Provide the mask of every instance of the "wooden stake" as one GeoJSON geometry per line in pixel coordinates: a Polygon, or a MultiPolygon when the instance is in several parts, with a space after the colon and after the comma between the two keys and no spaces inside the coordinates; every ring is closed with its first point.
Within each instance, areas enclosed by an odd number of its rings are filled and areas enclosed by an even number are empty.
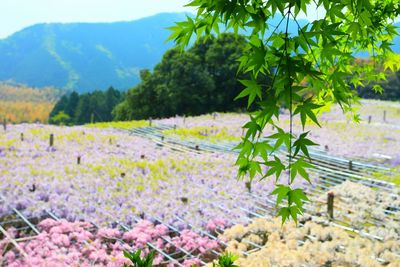
{"type": "Polygon", "coordinates": [[[20,140],[23,141],[24,141],[24,134],[22,132],[20,135],[20,140]]]}
{"type": "Polygon", "coordinates": [[[50,134],[49,140],[49,144],[51,148],[54,144],[54,134],[50,134]]]}
{"type": "Polygon", "coordinates": [[[245,182],[245,185],[249,193],[251,193],[251,182],[245,182]]]}
{"type": "Polygon", "coordinates": [[[80,165],[81,163],[81,156],[78,156],[77,159],[77,164],[80,165]]]}
{"type": "Polygon", "coordinates": [[[329,218],[329,219],[333,219],[334,205],[334,194],[333,192],[329,192],[328,194],[327,209],[328,214],[329,218]]]}
{"type": "Polygon", "coordinates": [[[4,116],[3,125],[4,131],[8,130],[7,129],[7,120],[4,116]]]}
{"type": "Polygon", "coordinates": [[[151,128],[152,124],[152,118],[150,116],[149,121],[149,125],[151,128]]]}
{"type": "Polygon", "coordinates": [[[372,116],[368,116],[368,124],[370,124],[372,120],[372,116]]]}
{"type": "Polygon", "coordinates": [[[349,162],[349,170],[353,170],[353,164],[351,160],[349,162]]]}

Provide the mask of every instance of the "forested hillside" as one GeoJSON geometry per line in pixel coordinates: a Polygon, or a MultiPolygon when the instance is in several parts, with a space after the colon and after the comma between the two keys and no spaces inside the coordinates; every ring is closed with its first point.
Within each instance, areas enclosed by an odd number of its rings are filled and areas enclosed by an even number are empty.
{"type": "Polygon", "coordinates": [[[32,122],[39,121],[43,123],[47,122],[49,114],[54,105],[61,95],[61,91],[51,88],[36,89],[24,86],[19,86],[1,83],[0,86],[0,117],[3,121],[4,117],[10,122],[16,123],[25,122],[32,122]]]}
{"type": "Polygon", "coordinates": [[[102,23],[81,23],[63,24],[55,23],[34,25],[14,34],[7,38],[0,41],[0,81],[11,81],[35,87],[53,86],[62,89],[83,92],[106,89],[111,85],[122,89],[126,89],[138,83],[140,69],[153,67],[159,61],[166,50],[171,47],[173,43],[164,43],[169,33],[165,28],[182,19],[185,15],[181,13],[165,13],[130,22],[102,23]]]}

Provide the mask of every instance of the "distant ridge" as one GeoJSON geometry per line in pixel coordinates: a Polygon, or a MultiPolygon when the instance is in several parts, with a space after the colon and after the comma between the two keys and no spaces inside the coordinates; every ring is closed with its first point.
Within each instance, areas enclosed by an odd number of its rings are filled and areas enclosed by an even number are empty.
{"type": "Polygon", "coordinates": [[[173,42],[165,43],[169,33],[165,28],[171,26],[175,22],[184,19],[186,15],[182,13],[163,13],[149,17],[129,22],[101,23],[71,23],[65,24],[57,23],[33,25],[14,34],[5,39],[0,40],[0,81],[10,81],[36,87],[52,86],[66,90],[76,90],[80,92],[92,91],[98,89],[106,89],[111,85],[116,88],[125,89],[131,87],[139,81],[139,70],[145,68],[151,68],[160,61],[165,51],[172,46],[173,42]]]}

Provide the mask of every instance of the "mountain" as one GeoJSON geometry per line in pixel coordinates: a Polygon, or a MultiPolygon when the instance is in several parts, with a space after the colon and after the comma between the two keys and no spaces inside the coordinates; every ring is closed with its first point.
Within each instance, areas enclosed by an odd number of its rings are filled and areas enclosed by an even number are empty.
{"type": "Polygon", "coordinates": [[[187,16],[183,13],[163,13],[157,15],[129,22],[103,23],[77,23],[61,24],[57,23],[45,24],[38,24],[24,29],[0,41],[0,81],[10,81],[36,87],[51,86],[67,90],[76,90],[80,92],[92,91],[96,89],[107,89],[110,85],[120,89],[126,89],[139,82],[139,70],[145,68],[151,68],[160,61],[164,52],[172,46],[173,42],[165,43],[170,31],[164,29],[170,26],[175,22],[182,20],[187,16]]]}
{"type": "MultiPolygon", "coordinates": [[[[0,41],[0,81],[19,84],[25,84],[32,87],[44,87],[49,86],[67,90],[75,90],[81,93],[90,91],[107,89],[111,85],[119,89],[128,89],[139,82],[139,71],[144,68],[152,69],[162,58],[165,51],[173,46],[172,42],[164,43],[170,33],[165,28],[185,19],[186,13],[163,13],[157,15],[129,22],[101,23],[71,23],[63,24],[59,23],[39,24],[26,28],[0,41]]],[[[271,20],[272,25],[278,25],[282,17],[278,17],[271,20]]],[[[282,22],[278,30],[283,30],[285,26],[282,22]]],[[[297,26],[291,24],[289,27],[297,30],[297,26]]],[[[302,20],[299,24],[306,24],[302,20]]]]}

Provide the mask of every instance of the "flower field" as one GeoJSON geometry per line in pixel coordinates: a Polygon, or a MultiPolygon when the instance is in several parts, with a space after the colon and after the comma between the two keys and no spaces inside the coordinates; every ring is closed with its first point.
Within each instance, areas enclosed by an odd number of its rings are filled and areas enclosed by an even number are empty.
{"type": "MultiPolygon", "coordinates": [[[[312,128],[312,138],[322,145],[314,151],[316,167],[311,176],[312,185],[298,180],[296,186],[306,188],[312,201],[305,204],[305,212],[298,226],[291,223],[281,226],[281,222],[274,218],[277,210],[271,195],[274,179],[253,182],[251,186],[236,179],[235,154],[231,149],[243,133],[241,128],[248,117],[238,114],[214,114],[188,118],[177,117],[149,122],[143,121],[123,123],[99,124],[75,127],[59,127],[36,124],[8,125],[0,136],[0,266],[121,266],[127,262],[122,251],[140,249],[156,251],[155,265],[160,266],[200,266],[209,264],[226,250],[240,256],[236,264],[242,266],[400,266],[400,192],[397,185],[374,179],[380,175],[390,177],[397,175],[391,168],[398,166],[400,146],[400,116],[397,112],[398,106],[389,106],[386,113],[386,121],[365,121],[358,125],[347,122],[334,107],[329,114],[323,114],[323,129],[312,128]],[[335,216],[329,219],[326,210],[327,191],[335,195],[335,216]],[[353,160],[351,168],[343,157],[353,160]],[[359,158],[369,163],[359,163],[359,158]],[[381,163],[380,167],[369,165],[381,163]]],[[[382,102],[366,102],[361,112],[362,119],[382,111],[382,102]]],[[[280,124],[285,126],[285,115],[280,124]]]]}

